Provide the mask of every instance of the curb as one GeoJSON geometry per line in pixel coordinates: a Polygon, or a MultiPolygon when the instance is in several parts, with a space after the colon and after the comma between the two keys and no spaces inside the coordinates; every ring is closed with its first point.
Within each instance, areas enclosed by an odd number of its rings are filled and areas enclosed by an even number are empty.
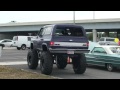
{"type": "Polygon", "coordinates": [[[3,50],[6,49],[16,49],[16,47],[4,47],[3,50]]]}

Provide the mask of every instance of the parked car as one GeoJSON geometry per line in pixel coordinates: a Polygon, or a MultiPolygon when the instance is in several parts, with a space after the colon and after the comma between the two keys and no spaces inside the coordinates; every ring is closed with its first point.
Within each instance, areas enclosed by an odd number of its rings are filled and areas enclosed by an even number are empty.
{"type": "Polygon", "coordinates": [[[120,45],[119,40],[118,38],[106,37],[101,37],[99,41],[97,42],[101,45],[120,45]]]}
{"type": "Polygon", "coordinates": [[[0,40],[0,44],[3,44],[3,47],[12,47],[13,43],[14,42],[10,39],[2,39],[4,40],[0,40]]]}
{"type": "Polygon", "coordinates": [[[114,46],[102,45],[98,45],[100,46],[95,46],[94,48],[90,50],[90,52],[85,54],[86,56],[86,60],[88,65],[93,65],[102,66],[106,67],[108,71],[112,71],[116,68],[120,68],[120,53],[116,50],[120,50],[120,46],[114,46]]]}
{"type": "Polygon", "coordinates": [[[6,46],[5,45],[0,43],[0,45],[2,48],[6,46]]]}

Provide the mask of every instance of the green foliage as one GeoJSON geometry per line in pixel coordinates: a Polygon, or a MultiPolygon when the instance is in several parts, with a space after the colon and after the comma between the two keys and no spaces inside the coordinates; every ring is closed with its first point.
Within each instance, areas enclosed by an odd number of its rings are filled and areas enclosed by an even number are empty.
{"type": "Polygon", "coordinates": [[[88,39],[91,41],[93,41],[93,35],[94,34],[90,33],[88,34],[87,35],[88,39]]]}

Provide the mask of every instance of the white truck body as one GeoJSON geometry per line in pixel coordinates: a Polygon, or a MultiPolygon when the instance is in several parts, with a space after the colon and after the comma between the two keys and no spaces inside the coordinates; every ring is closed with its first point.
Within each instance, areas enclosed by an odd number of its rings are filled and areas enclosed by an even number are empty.
{"type": "Polygon", "coordinates": [[[13,47],[21,48],[23,45],[27,47],[25,48],[29,48],[30,47],[30,43],[32,38],[34,39],[36,36],[14,36],[13,39],[13,47]]]}

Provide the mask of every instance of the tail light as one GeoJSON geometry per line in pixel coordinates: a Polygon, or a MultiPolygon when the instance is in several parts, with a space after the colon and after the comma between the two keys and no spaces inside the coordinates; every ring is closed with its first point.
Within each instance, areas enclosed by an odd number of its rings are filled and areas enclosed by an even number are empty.
{"type": "Polygon", "coordinates": [[[85,46],[89,47],[89,42],[88,42],[84,44],[82,45],[85,46]]]}
{"type": "Polygon", "coordinates": [[[120,40],[118,43],[119,47],[120,45],[120,40]]]}
{"type": "Polygon", "coordinates": [[[53,46],[54,44],[55,43],[51,41],[50,44],[50,46],[53,46]]]}
{"type": "Polygon", "coordinates": [[[87,44],[88,48],[89,46],[89,41],[87,44]]]}

